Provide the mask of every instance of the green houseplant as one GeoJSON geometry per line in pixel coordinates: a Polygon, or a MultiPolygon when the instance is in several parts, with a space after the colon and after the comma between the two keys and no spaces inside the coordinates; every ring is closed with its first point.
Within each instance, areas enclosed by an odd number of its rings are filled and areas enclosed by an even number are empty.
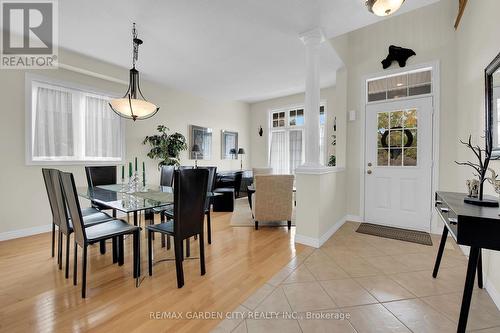
{"type": "Polygon", "coordinates": [[[187,150],[186,138],[181,134],[177,132],[168,135],[169,128],[163,125],[158,125],[157,130],[159,134],[150,136],[146,136],[143,142],[144,145],[149,144],[151,148],[147,155],[152,159],[159,159],[158,167],[165,165],[179,165],[180,161],[179,156],[181,151],[187,150]]]}

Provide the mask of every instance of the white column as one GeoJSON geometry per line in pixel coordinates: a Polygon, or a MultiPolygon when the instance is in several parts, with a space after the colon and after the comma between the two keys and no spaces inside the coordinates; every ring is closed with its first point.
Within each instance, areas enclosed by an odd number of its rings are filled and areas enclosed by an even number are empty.
{"type": "Polygon", "coordinates": [[[320,93],[320,63],[319,59],[320,45],[325,39],[323,34],[320,28],[315,28],[299,35],[299,37],[305,45],[306,71],[305,94],[305,108],[304,112],[305,120],[305,162],[299,169],[322,168],[319,159],[319,132],[320,134],[319,123],[320,93]]]}

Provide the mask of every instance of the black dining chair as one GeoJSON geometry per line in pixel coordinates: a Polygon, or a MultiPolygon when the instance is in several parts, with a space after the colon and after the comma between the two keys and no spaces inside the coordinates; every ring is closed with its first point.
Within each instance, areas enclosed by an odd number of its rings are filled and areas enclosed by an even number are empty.
{"type": "Polygon", "coordinates": [[[240,194],[241,182],[242,184],[243,171],[237,171],[233,173],[234,174],[220,176],[217,180],[217,185],[216,183],[217,188],[230,188],[234,189],[234,194],[235,198],[238,198],[240,194]]]}
{"type": "MultiPolygon", "coordinates": [[[[97,186],[104,185],[109,185],[117,183],[117,166],[86,166],[85,169],[88,186],[90,188],[97,186]]],[[[91,201],[92,206],[100,210],[107,210],[111,208],[94,201],[91,201]]],[[[105,243],[101,241],[100,246],[100,250],[101,254],[105,254],[106,250],[105,243]]],[[[112,216],[116,218],[116,211],[114,208],[112,211],[112,216]]]]}
{"type": "MultiPolygon", "coordinates": [[[[208,195],[205,201],[204,212],[207,218],[207,234],[208,244],[211,244],[211,197],[208,195]]],[[[212,192],[215,186],[215,182],[216,174],[217,167],[209,166],[207,167],[199,167],[196,169],[204,169],[208,170],[209,174],[207,181],[207,192],[212,192]]],[[[174,219],[174,211],[173,207],[169,207],[164,211],[164,215],[169,219],[174,219]]],[[[186,245],[186,253],[189,257],[189,242],[186,245]]]]}
{"type": "MultiPolygon", "coordinates": [[[[173,183],[174,172],[176,167],[172,165],[163,165],[160,170],[160,186],[166,186],[171,187],[173,183]]],[[[153,211],[160,214],[161,222],[164,222],[165,216],[163,213],[165,209],[170,207],[173,205],[169,204],[164,207],[155,208],[153,211]]],[[[170,237],[162,234],[161,237],[162,247],[165,247],[165,243],[167,245],[167,249],[170,249],[171,245],[170,244],[170,237]]]]}
{"type": "Polygon", "coordinates": [[[113,219],[104,223],[86,227],[84,221],[81,210],[75,185],[73,173],[60,172],[60,178],[69,213],[73,226],[75,235],[74,256],[74,270],[73,277],[75,286],[77,283],[77,258],[78,246],[82,247],[83,251],[82,270],[82,298],[86,297],[87,266],[88,246],[101,241],[101,240],[118,239],[120,243],[119,260],[122,264],[124,260],[124,235],[133,235],[133,277],[137,279],[140,275],[140,249],[139,245],[140,227],[130,225],[123,220],[113,219]]]}
{"type": "Polygon", "coordinates": [[[188,170],[193,169],[196,167],[192,166],[178,166],[177,169],[180,170],[188,170]]]}
{"type": "MultiPolygon", "coordinates": [[[[63,240],[62,238],[64,234],[66,238],[66,254],[65,277],[69,278],[69,253],[70,237],[74,230],[73,229],[72,222],[69,218],[65,201],[62,191],[60,180],[60,171],[56,169],[51,169],[43,168],[42,172],[50,205],[53,218],[53,230],[55,234],[55,228],[57,225],[58,231],[58,261],[59,269],[62,269],[62,264],[63,248],[62,250],[63,240]]],[[[109,221],[113,219],[111,216],[92,207],[82,209],[83,222],[85,227],[86,227],[109,221]]],[[[55,237],[53,233],[52,251],[54,251],[54,241],[55,237]]],[[[117,258],[113,258],[114,263],[117,258]]]]}
{"type": "Polygon", "coordinates": [[[174,219],[163,223],[147,226],[148,236],[148,261],[149,275],[152,276],[153,258],[152,235],[157,232],[168,235],[173,236],[178,289],[184,285],[183,260],[183,241],[197,235],[199,240],[199,249],[201,275],[205,274],[204,240],[203,229],[204,213],[207,194],[207,187],[209,171],[205,169],[195,169],[191,170],[177,170],[174,175],[174,219]]]}

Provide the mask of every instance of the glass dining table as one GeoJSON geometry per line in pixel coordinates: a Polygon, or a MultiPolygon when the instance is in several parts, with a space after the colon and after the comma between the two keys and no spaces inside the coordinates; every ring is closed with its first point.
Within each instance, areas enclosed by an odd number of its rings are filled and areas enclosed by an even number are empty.
{"type": "MultiPolygon", "coordinates": [[[[174,203],[174,198],[173,187],[154,185],[146,185],[136,191],[130,191],[127,184],[113,184],[111,185],[103,185],[92,187],[78,187],[77,190],[79,196],[98,203],[110,209],[114,209],[128,214],[132,212],[133,216],[134,225],[138,225],[138,213],[142,211],[157,210],[161,210],[161,208],[174,203]]],[[[213,197],[219,194],[208,191],[207,196],[213,197]]]]}

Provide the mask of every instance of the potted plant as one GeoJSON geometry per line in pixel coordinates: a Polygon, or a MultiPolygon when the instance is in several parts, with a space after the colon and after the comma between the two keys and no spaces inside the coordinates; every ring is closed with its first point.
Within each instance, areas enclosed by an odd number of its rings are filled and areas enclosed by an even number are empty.
{"type": "Polygon", "coordinates": [[[187,150],[186,138],[180,133],[176,132],[172,134],[168,134],[169,128],[163,125],[158,125],[157,130],[160,134],[145,137],[142,144],[148,144],[152,147],[146,155],[152,159],[159,159],[158,167],[160,168],[164,165],[180,165],[180,160],[179,156],[181,151],[187,150]]]}

